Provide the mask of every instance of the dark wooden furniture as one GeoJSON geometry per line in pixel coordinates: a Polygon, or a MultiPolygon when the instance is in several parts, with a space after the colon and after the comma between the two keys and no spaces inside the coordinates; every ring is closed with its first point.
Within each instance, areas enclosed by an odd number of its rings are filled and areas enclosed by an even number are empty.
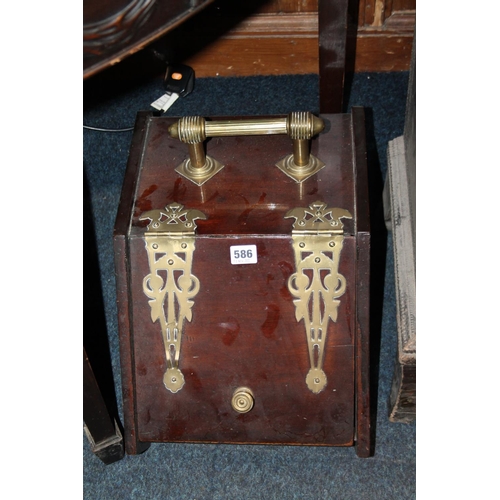
{"type": "MultiPolygon", "coordinates": [[[[237,7],[229,0],[217,0],[204,14],[204,21],[193,19],[186,25],[179,28],[178,34],[168,35],[169,40],[185,38],[183,34],[196,33],[197,40],[188,40],[189,45],[197,45],[197,49],[187,55],[186,63],[194,68],[199,76],[235,76],[318,73],[320,68],[318,48],[322,45],[318,38],[321,31],[321,12],[323,3],[329,8],[335,8],[343,4],[335,1],[309,0],[273,0],[265,2],[254,12],[242,19],[237,19],[237,7]],[[215,38],[211,34],[222,21],[228,27],[215,38]]],[[[353,36],[351,62],[356,72],[398,71],[409,70],[416,14],[416,0],[351,0],[349,4],[348,27],[353,36]]]]}
{"type": "Polygon", "coordinates": [[[83,336],[83,414],[84,428],[92,450],[104,463],[109,464],[122,458],[124,454],[124,444],[120,428],[113,375],[112,371],[110,351],[106,329],[106,324],[94,224],[88,183],[84,171],[83,222],[84,222],[83,241],[85,278],[83,292],[84,329],[83,336]]]}
{"type": "Polygon", "coordinates": [[[285,174],[274,163],[291,152],[291,141],[286,135],[218,137],[207,142],[207,153],[225,164],[225,168],[200,187],[176,172],[175,167],[187,157],[187,146],[167,133],[176,119],[139,113],[137,120],[117,218],[114,238],[127,453],[131,455],[145,450],[151,442],[218,442],[219,443],[301,444],[302,445],[356,446],[359,457],[370,456],[370,375],[369,375],[369,253],[370,253],[367,173],[363,108],[355,108],[351,114],[324,114],[326,131],[312,141],[312,153],[327,165],[313,176],[299,184],[285,174]],[[293,221],[286,217],[290,210],[311,209],[319,218],[315,202],[324,202],[327,207],[339,207],[353,216],[344,220],[344,239],[340,261],[329,251],[340,242],[315,253],[324,267],[317,271],[322,284],[311,300],[292,295],[294,283],[312,278],[309,267],[301,275],[294,252],[298,243],[292,233],[293,221]],[[177,240],[188,246],[184,251],[158,250],[150,254],[167,268],[153,272],[149,251],[155,248],[147,238],[151,211],[162,209],[172,214],[175,204],[194,211],[199,219],[194,240],[177,240]],[[301,314],[332,316],[324,318],[318,343],[326,347],[324,353],[313,350],[312,358],[308,354],[309,334],[301,314]],[[230,262],[230,249],[232,245],[255,245],[258,257],[257,264],[235,265],[230,262]],[[248,413],[240,413],[232,407],[232,399],[239,387],[251,388],[255,406],[248,413]],[[165,387],[180,375],[168,376],[169,360],[178,357],[185,384],[178,390],[165,387]],[[327,377],[326,387],[316,394],[310,386],[320,382],[309,375],[321,360],[327,377]],[[328,295],[340,287],[333,270],[336,261],[346,286],[339,298],[328,295]],[[199,281],[198,293],[187,302],[174,303],[182,291],[196,288],[194,284],[199,281]],[[176,332],[183,307],[192,311],[176,332]],[[174,337],[183,337],[181,346],[171,350],[174,337]],[[162,300],[150,293],[169,290],[162,300]],[[192,260],[192,269],[175,267],[192,260]],[[338,306],[338,314],[331,311],[331,300],[338,306]]]}
{"type": "Polygon", "coordinates": [[[83,77],[87,78],[117,63],[155,41],[208,5],[213,0],[170,0],[166,2],[155,0],[83,0],[83,77]]]}
{"type": "Polygon", "coordinates": [[[124,454],[124,444],[122,435],[117,422],[113,416],[111,411],[103,396],[86,352],[84,347],[83,352],[83,407],[84,429],[91,446],[92,452],[106,464],[115,462],[123,458],[124,454]]]}
{"type": "Polygon", "coordinates": [[[404,134],[388,143],[388,168],[384,196],[384,205],[388,228],[392,231],[395,269],[395,286],[397,302],[397,354],[395,362],[394,373],[389,403],[389,419],[394,422],[410,422],[416,419],[416,49],[414,45],[408,89],[404,134]]]}
{"type": "Polygon", "coordinates": [[[356,107],[351,114],[341,114],[349,37],[348,2],[320,2],[320,109],[327,128],[312,143],[312,151],[326,166],[299,184],[274,165],[292,149],[289,137],[274,135],[214,138],[206,143],[207,151],[226,166],[203,186],[192,183],[174,169],[187,155],[186,145],[169,135],[168,128],[175,120],[144,112],[138,114],[114,234],[126,451],[132,455],[144,451],[151,442],[204,442],[355,446],[359,457],[371,455],[369,339],[370,241],[364,111],[356,107]],[[162,238],[158,255],[154,249],[151,214],[165,209],[171,215],[185,209],[199,218],[196,235],[162,238]],[[228,256],[232,246],[255,245],[255,264],[233,264],[228,256]],[[335,226],[341,233],[323,230],[300,241],[295,224],[319,223],[335,226]],[[314,255],[315,268],[308,268],[310,255],[314,255]],[[312,248],[311,253],[299,250],[301,244],[312,248]],[[312,221],[305,222],[310,211],[315,214],[312,221]],[[337,210],[345,215],[330,215],[337,210]]]}
{"type": "MultiPolygon", "coordinates": [[[[147,60],[148,53],[140,50],[157,43],[159,52],[166,50],[174,62],[182,62],[194,68],[198,77],[294,74],[318,73],[320,65],[322,9],[343,8],[344,2],[316,0],[255,0],[243,3],[230,0],[209,0],[192,2],[185,0],[162,2],[151,0],[84,0],[84,77],[90,76],[134,54],[147,60]],[[123,16],[123,11],[133,8],[133,15],[123,16]],[[196,14],[203,8],[201,15],[196,14]]],[[[348,57],[354,71],[398,71],[409,70],[416,14],[416,0],[349,0],[348,18],[349,36],[353,39],[348,57]]]]}

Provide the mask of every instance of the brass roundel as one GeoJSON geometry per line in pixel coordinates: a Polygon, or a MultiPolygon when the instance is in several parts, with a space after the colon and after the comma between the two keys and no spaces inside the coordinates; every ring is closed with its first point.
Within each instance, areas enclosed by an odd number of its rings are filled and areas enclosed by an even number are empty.
{"type": "Polygon", "coordinates": [[[254,404],[254,397],[252,392],[249,388],[241,387],[236,389],[233,395],[231,402],[232,407],[236,412],[241,413],[247,413],[253,408],[254,404]]]}
{"type": "Polygon", "coordinates": [[[168,368],[164,375],[163,381],[165,388],[169,390],[170,392],[175,393],[182,389],[184,385],[185,381],[184,376],[181,371],[177,368],[168,368]]]}
{"type": "Polygon", "coordinates": [[[327,378],[325,372],[320,368],[315,367],[310,369],[306,377],[306,383],[308,387],[313,393],[317,394],[323,390],[327,383],[327,378]]]}

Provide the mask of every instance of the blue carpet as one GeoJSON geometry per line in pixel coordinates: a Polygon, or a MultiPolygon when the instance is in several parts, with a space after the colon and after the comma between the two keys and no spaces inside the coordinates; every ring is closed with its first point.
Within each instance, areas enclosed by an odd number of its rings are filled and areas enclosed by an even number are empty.
{"type": "MultiPolygon", "coordinates": [[[[353,448],[333,448],[175,444],[154,444],[143,455],[129,456],[107,467],[91,451],[87,438],[83,437],[83,474],[84,498],[89,500],[168,499],[339,499],[402,500],[415,498],[415,454],[416,424],[389,423],[387,406],[396,350],[396,308],[391,234],[384,234],[383,224],[375,223],[376,238],[385,242],[373,265],[381,274],[379,306],[372,314],[380,319],[378,331],[374,332],[375,373],[378,378],[375,453],[370,459],[358,459],[353,448]]],[[[132,132],[112,133],[84,130],[84,167],[87,209],[93,227],[100,273],[105,326],[102,331],[85,332],[84,337],[102,336],[108,346],[119,418],[123,422],[112,242],[113,226],[123,181],[132,132]]],[[[209,78],[197,80],[193,93],[175,103],[167,115],[252,115],[281,114],[299,110],[319,111],[318,78],[314,75],[296,76],[229,78],[209,78]]],[[[366,109],[369,163],[374,172],[372,191],[379,196],[385,175],[387,142],[403,134],[408,72],[396,73],[363,73],[355,75],[350,89],[348,107],[363,105],[366,109]]],[[[133,126],[137,111],[151,109],[149,104],[162,94],[162,82],[159,77],[107,93],[95,83],[86,84],[84,90],[84,123],[95,127],[124,128],[133,126]]]]}

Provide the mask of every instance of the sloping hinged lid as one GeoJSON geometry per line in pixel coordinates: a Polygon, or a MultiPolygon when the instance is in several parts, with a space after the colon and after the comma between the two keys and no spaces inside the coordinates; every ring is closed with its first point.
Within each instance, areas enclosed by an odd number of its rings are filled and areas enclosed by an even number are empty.
{"type": "Polygon", "coordinates": [[[318,201],[323,202],[330,208],[340,208],[352,213],[353,219],[342,219],[345,234],[354,234],[356,221],[355,200],[355,182],[353,172],[352,123],[350,114],[322,115],[327,124],[325,131],[311,141],[311,152],[326,164],[325,168],[301,183],[297,183],[282,172],[276,165],[279,160],[292,152],[292,142],[289,137],[280,135],[213,138],[205,141],[207,154],[224,164],[224,168],[202,186],[198,186],[178,174],[175,169],[188,155],[187,145],[168,135],[168,127],[177,119],[151,116],[147,119],[141,156],[129,234],[142,237],[149,222],[140,218],[147,211],[161,209],[172,203],[180,204],[186,208],[201,211],[208,218],[197,221],[196,237],[231,237],[261,235],[290,236],[295,219],[284,217],[291,209],[308,207],[318,201]]]}

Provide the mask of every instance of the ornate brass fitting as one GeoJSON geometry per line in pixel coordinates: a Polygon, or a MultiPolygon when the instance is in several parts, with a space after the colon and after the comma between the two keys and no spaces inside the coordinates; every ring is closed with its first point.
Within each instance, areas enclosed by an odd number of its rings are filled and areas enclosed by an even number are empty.
{"type": "Polygon", "coordinates": [[[347,210],[336,208],[328,208],[325,203],[318,201],[305,208],[295,208],[286,213],[285,218],[296,218],[292,232],[292,243],[294,251],[296,272],[289,277],[288,289],[295,298],[296,321],[304,320],[310,363],[310,369],[306,377],[306,384],[311,391],[316,394],[322,391],[327,386],[327,379],[323,366],[329,319],[337,321],[339,298],[344,294],[346,287],[346,279],[338,272],[340,257],[344,239],[342,218],[353,218],[347,210]]]}
{"type": "Polygon", "coordinates": [[[201,211],[185,209],[181,204],[173,203],[162,209],[149,211],[142,214],[140,220],[150,219],[144,239],[148,257],[150,272],[143,280],[143,291],[149,299],[153,324],[159,319],[165,351],[167,367],[163,381],[166,388],[173,393],[181,390],[185,382],[179,364],[184,320],[192,321],[193,300],[200,288],[200,281],[191,272],[195,243],[196,219],[207,219],[201,211]]]}
{"type": "Polygon", "coordinates": [[[324,129],[324,123],[322,119],[315,116],[308,112],[295,112],[289,114],[287,118],[287,132],[293,143],[293,154],[286,156],[275,165],[287,175],[299,183],[302,182],[316,173],[326,165],[323,162],[310,153],[310,139],[319,133],[324,129]]]}
{"type": "Polygon", "coordinates": [[[200,186],[223,168],[222,164],[205,154],[203,142],[207,137],[236,136],[243,135],[265,135],[288,134],[293,142],[293,154],[286,156],[275,165],[297,182],[303,182],[326,165],[310,153],[310,139],[321,132],[324,128],[324,121],[308,112],[294,112],[283,118],[266,118],[220,121],[207,121],[201,117],[184,117],[169,127],[169,133],[173,138],[177,138],[188,145],[189,158],[176,168],[177,172],[200,186]]]}
{"type": "Polygon", "coordinates": [[[206,139],[206,120],[201,117],[193,116],[191,117],[183,117],[176,123],[169,127],[169,132],[172,137],[177,138],[188,145],[189,159],[184,160],[176,169],[178,173],[200,186],[212,177],[224,167],[220,162],[205,154],[203,141],[206,139]]]}

